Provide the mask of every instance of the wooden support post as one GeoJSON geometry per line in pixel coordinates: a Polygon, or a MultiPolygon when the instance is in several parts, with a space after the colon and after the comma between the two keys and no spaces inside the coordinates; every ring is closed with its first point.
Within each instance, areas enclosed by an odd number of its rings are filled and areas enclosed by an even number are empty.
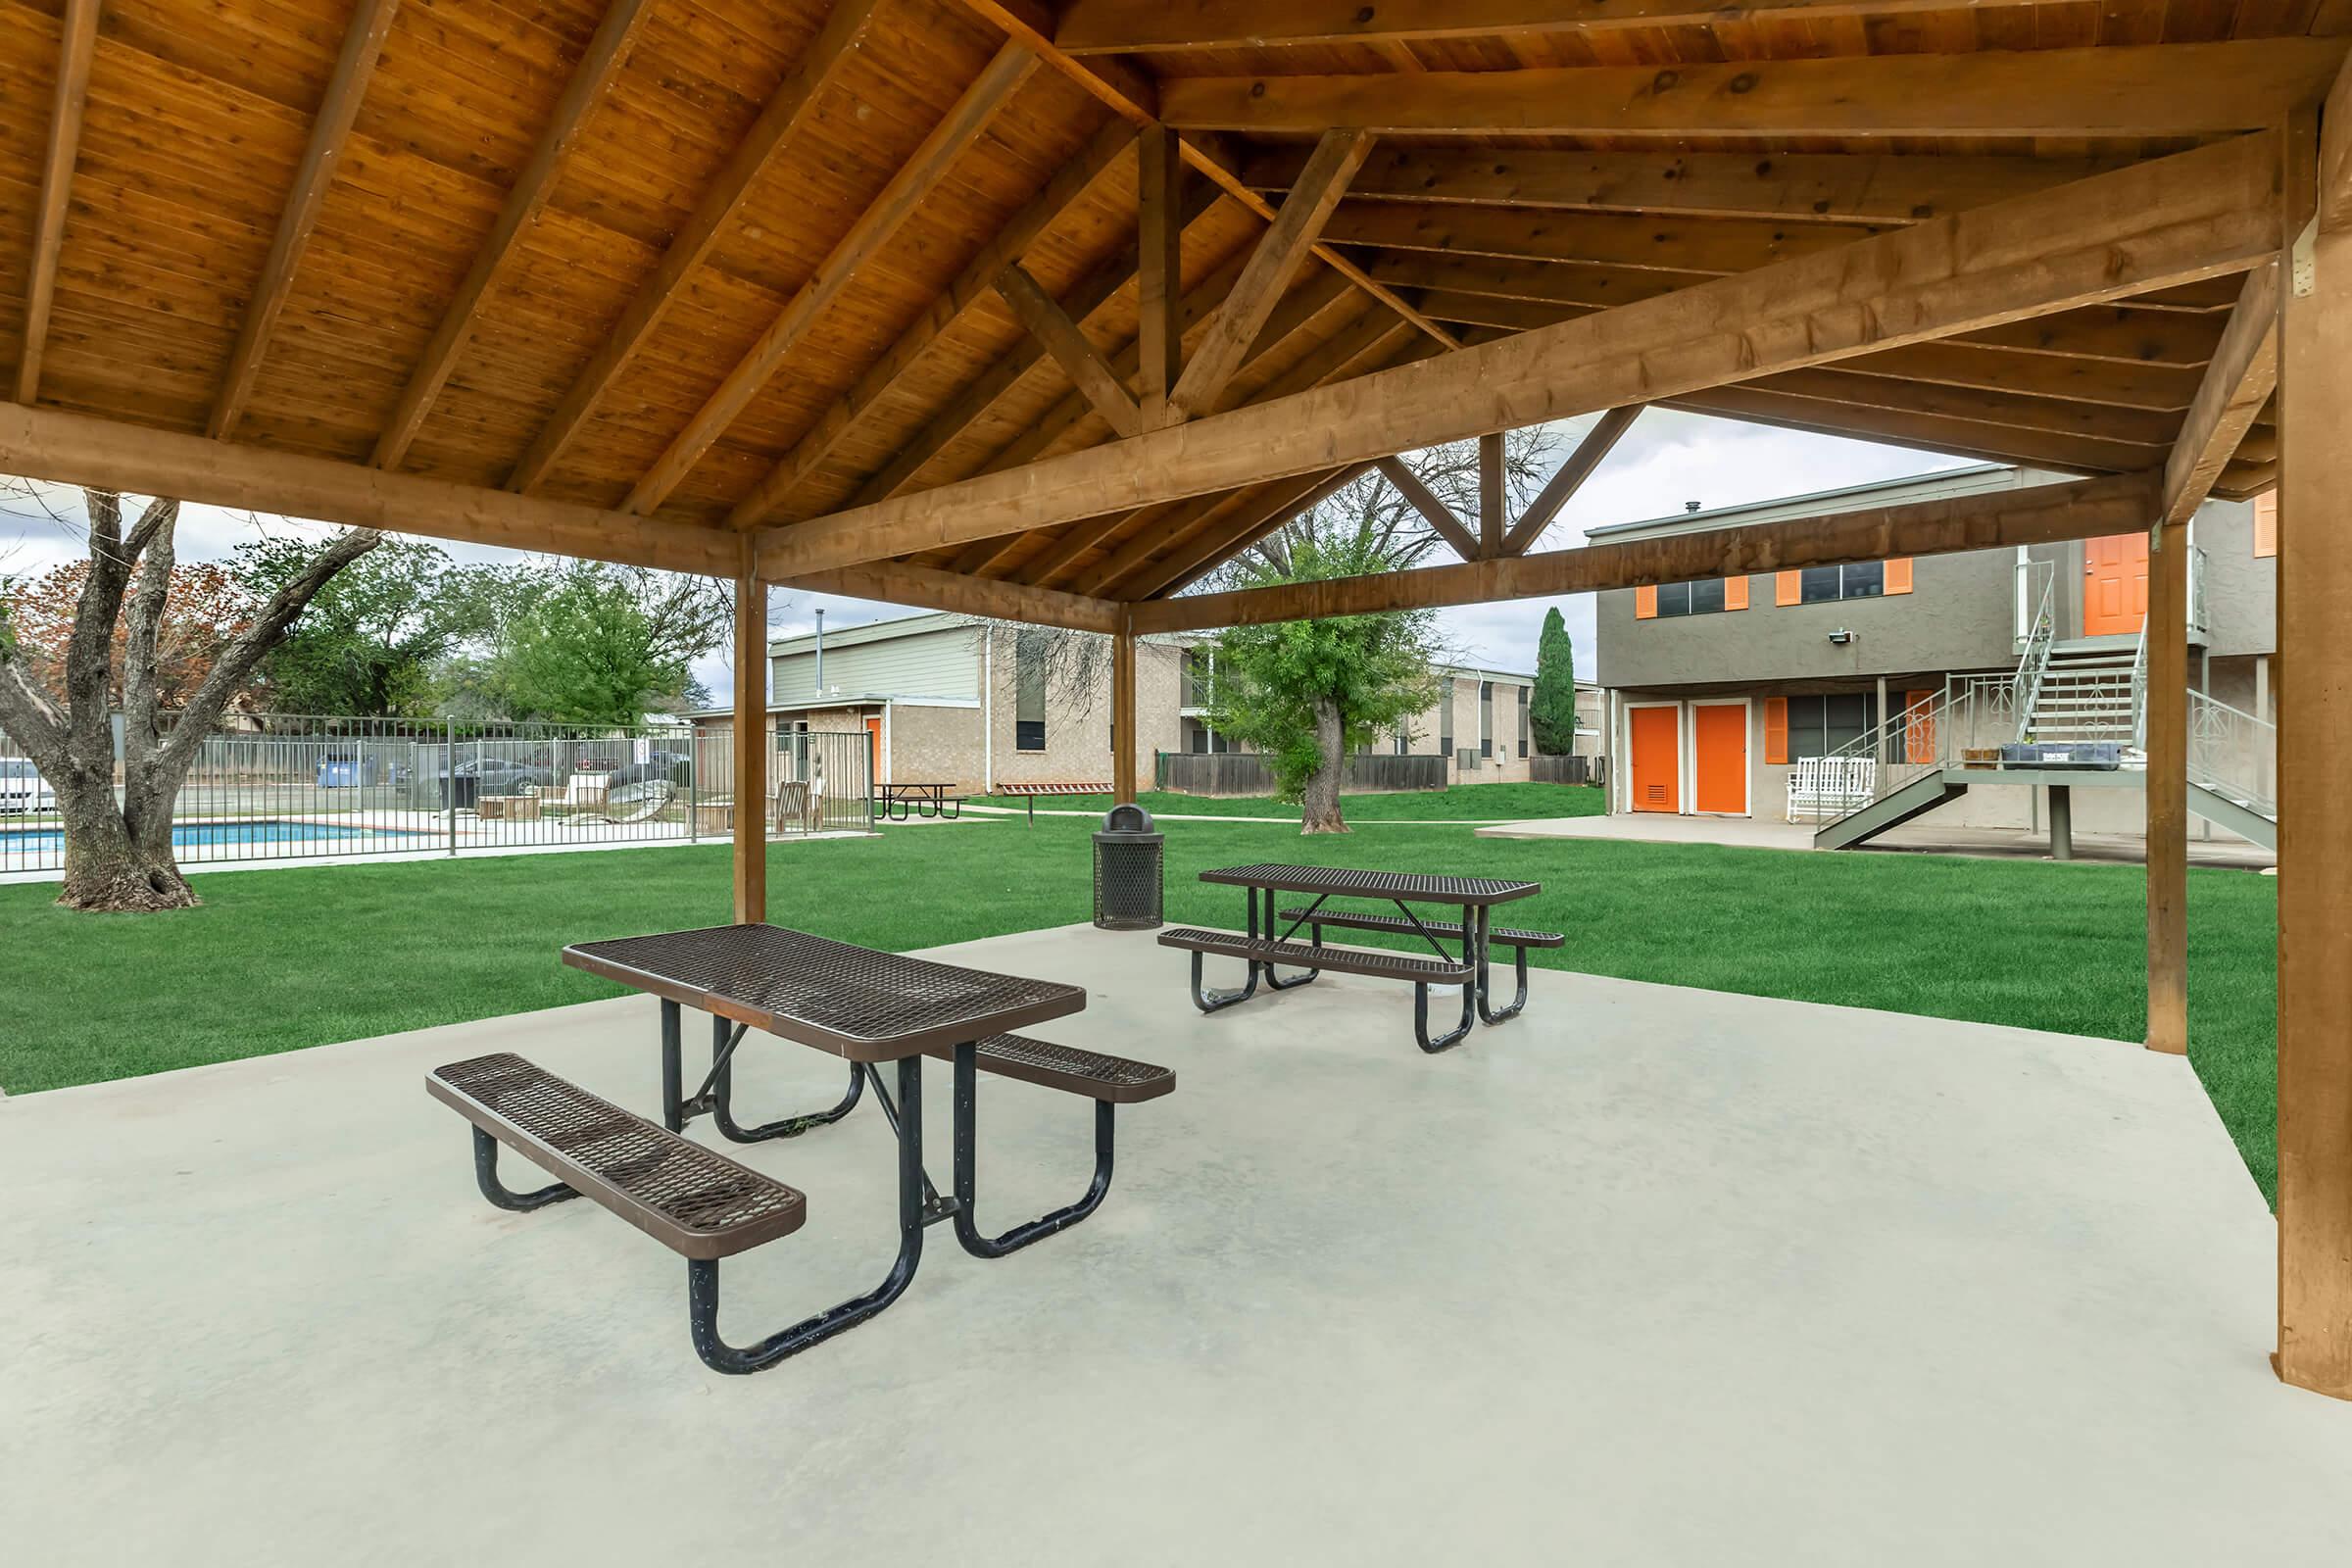
{"type": "Polygon", "coordinates": [[[749,567],[747,546],[747,566],[735,583],[733,766],[733,919],[738,923],[762,923],[766,917],[766,867],[767,673],[765,587],[749,567]]]}
{"type": "MultiPolygon", "coordinates": [[[[2278,562],[2278,1198],[2279,1309],[2277,1367],[2284,1382],[2352,1399],[2352,816],[2338,798],[2352,767],[2352,643],[2343,635],[2342,607],[2352,600],[2352,444],[2343,440],[2342,412],[2352,395],[2352,224],[2290,224],[2290,248],[2282,259],[2278,419],[2282,451],[2278,562]]],[[[2327,125],[2332,149],[2352,135],[2352,115],[2327,125]]]]}
{"type": "Polygon", "coordinates": [[[2151,533],[2146,635],[2145,744],[2147,1010],[2146,1044],[2151,1051],[2186,1053],[2187,653],[2186,645],[2188,530],[2185,521],[2168,523],[2160,518],[2151,533]]]}
{"type": "Polygon", "coordinates": [[[1181,273],[1183,163],[1177,134],[1167,127],[1155,124],[1144,128],[1138,139],[1139,172],[1138,338],[1142,423],[1147,430],[1159,427],[1176,416],[1170,399],[1181,374],[1181,273]]]}
{"type": "Polygon", "coordinates": [[[1480,559],[1492,559],[1501,554],[1504,540],[1504,435],[1500,432],[1491,432],[1481,436],[1479,442],[1480,522],[1479,555],[1480,559]]]}
{"type": "Polygon", "coordinates": [[[1135,802],[1138,790],[1136,643],[1127,615],[1122,612],[1121,628],[1112,638],[1111,710],[1112,779],[1114,804],[1135,802]]]}

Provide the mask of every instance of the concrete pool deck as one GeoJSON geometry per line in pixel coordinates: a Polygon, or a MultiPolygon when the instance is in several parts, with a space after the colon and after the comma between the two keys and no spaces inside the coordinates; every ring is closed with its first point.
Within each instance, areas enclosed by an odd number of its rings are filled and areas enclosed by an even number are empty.
{"type": "MultiPolygon", "coordinates": [[[[1066,927],[938,950],[960,961],[1088,984],[1090,1009],[1037,1032],[1173,1065],[1176,1093],[1120,1114],[1118,1181],[1100,1215],[1006,1260],[969,1259],[938,1230],[906,1298],[874,1322],[752,1379],[712,1376],[690,1351],[679,1260],[591,1203],[502,1214],[473,1193],[465,1124],[422,1091],[432,1064],[511,1049],[641,1110],[656,1103],[655,1007],[633,997],[8,1101],[0,1106],[0,1471],[13,1557],[27,1563],[316,1564],[709,1562],[1245,1563],[2341,1564],[2352,1485],[2352,1407],[2279,1386],[2270,1370],[2273,1226],[2187,1064],[2121,1043],[1538,971],[1530,1012],[1435,1058],[1414,1050],[1403,989],[1341,976],[1203,1018],[1184,999],[1184,959],[1144,935],[1066,927]]],[[[740,1341],[872,1285],[889,1258],[894,1199],[884,1124],[864,1107],[841,1126],[741,1155],[809,1194],[808,1228],[729,1265],[721,1326],[740,1341]]],[[[993,1226],[1069,1200],[1091,1161],[1084,1102],[993,1079],[981,1098],[981,1202],[993,1226]]],[[[832,1101],[844,1069],[806,1048],[755,1041],[738,1070],[739,1108],[762,1115],[832,1101]]],[[[934,1174],[946,1171],[946,1069],[930,1069],[934,1174]]]]}
{"type": "MultiPolygon", "coordinates": [[[[1478,829],[1478,837],[1545,840],[1565,839],[1699,845],[1813,852],[1814,826],[1760,816],[1740,817],[1634,812],[1494,823],[1478,829]]],[[[2050,858],[2047,834],[2020,829],[1950,826],[1924,820],[1900,826],[1843,854],[1900,853],[1956,855],[1993,858],[2050,858]]],[[[2276,866],[2275,853],[2227,833],[2204,839],[2191,832],[2187,857],[2191,865],[2252,870],[2276,866]]],[[[2135,835],[2077,833],[2072,837],[2076,861],[2094,863],[2145,863],[2145,839],[2135,835]]]]}

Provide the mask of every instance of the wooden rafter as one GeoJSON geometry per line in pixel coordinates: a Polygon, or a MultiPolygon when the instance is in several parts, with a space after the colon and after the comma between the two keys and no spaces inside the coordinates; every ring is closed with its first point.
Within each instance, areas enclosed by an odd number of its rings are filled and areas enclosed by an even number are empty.
{"type": "Polygon", "coordinates": [[[1113,370],[1103,353],[1032,276],[1014,263],[1003,270],[994,285],[1005,304],[1119,436],[1132,436],[1142,428],[1142,412],[1123,378],[1113,370]]]}
{"type": "Polygon", "coordinates": [[[36,401],[74,167],[77,159],[88,82],[94,57],[99,0],[70,0],[61,23],[57,73],[32,247],[32,264],[24,298],[24,326],[16,383],[16,402],[28,405],[36,401]]]}
{"type": "MultiPolygon", "coordinates": [[[[1750,154],[1600,152],[1440,146],[1378,149],[1348,186],[1350,198],[1642,213],[1655,217],[1742,218],[1786,222],[1907,224],[2079,179],[2119,166],[2115,160],[1877,154],[1790,154],[1760,158],[1750,154]]],[[[1307,155],[1296,147],[1269,147],[1250,156],[1241,173],[1255,190],[1281,190],[1295,180],[1307,155]]]]}
{"type": "Polygon", "coordinates": [[[1163,126],[1148,126],[1139,138],[1138,272],[1138,366],[1141,381],[1141,422],[1155,429],[1177,417],[1171,401],[1181,373],[1181,323],[1178,318],[1182,286],[1182,234],[1183,166],[1175,133],[1163,126]]]}
{"type": "Polygon", "coordinates": [[[863,44],[879,0],[842,0],[768,100],[650,273],[571,383],[508,478],[507,488],[526,492],[541,482],[586,423],[606,391],[638,352],[683,291],[688,277],[701,266],[761,173],[795,131],[808,122],[826,79],[863,44]]]}
{"type": "Polygon", "coordinates": [[[2141,470],[2162,461],[2164,447],[2100,441],[2022,427],[1793,394],[1767,382],[1719,386],[1660,399],[1661,406],[1749,422],[1999,463],[2019,464],[2082,474],[2102,474],[2141,470]]]}
{"type": "Polygon", "coordinates": [[[2229,42],[1685,64],[1666,72],[1646,66],[1386,75],[1171,78],[1159,92],[1163,122],[1183,128],[1297,133],[1347,123],[1385,132],[1593,135],[2195,135],[2259,128],[2277,122],[2283,106],[2314,101],[2327,90],[2347,51],[2341,38],[2278,38],[2229,42]]]}
{"type": "Polygon", "coordinates": [[[1533,500],[1502,541],[1501,554],[1512,556],[1525,554],[1539,539],[1564,506],[1627,433],[1642,412],[1642,405],[1636,404],[1605,411],[1533,500]]]}
{"type": "Polygon", "coordinates": [[[1133,618],[1138,632],[1163,632],[1588,592],[1856,561],[1970,552],[2129,532],[2142,526],[2155,495],[2153,475],[2131,475],[1972,495],[1791,520],[1708,530],[1361,577],[1334,579],[1138,604],[1133,618]]]}
{"type": "Polygon", "coordinates": [[[2271,403],[2277,387],[2278,368],[2279,278],[2276,264],[2256,269],[2246,275],[2238,304],[2166,463],[2161,508],[2153,523],[2156,530],[2184,524],[2211,492],[2257,416],[2271,403]]]}
{"type": "Polygon", "coordinates": [[[955,281],[827,411],[730,514],[730,526],[747,529],[764,520],[838,449],[840,443],[931,351],[981,296],[994,294],[994,281],[1004,266],[1014,262],[1082,198],[1108,168],[1127,152],[1134,140],[1124,125],[1113,122],[1058,170],[1038,196],[1016,213],[971,260],[955,281]]]}
{"type": "Polygon", "coordinates": [[[988,124],[1039,66],[1036,57],[1018,43],[1006,43],[858,219],[632,490],[624,509],[645,515],[660,507],[760,392],[861,267],[872,261],[986,129],[988,124]]]}
{"type": "MultiPolygon", "coordinates": [[[[1860,15],[1886,15],[1948,9],[1948,0],[1743,0],[1735,7],[1711,0],[1609,0],[1567,6],[1556,0],[1385,0],[1375,7],[1356,0],[1075,0],[1062,11],[1054,41],[1076,56],[1180,50],[1242,50],[1283,45],[1378,44],[1645,27],[1711,26],[1728,20],[1809,22],[1860,15]]],[[[1977,0],[1980,6],[2029,4],[2033,0],[1977,0]]]]}
{"type": "Polygon", "coordinates": [[[1123,606],[1107,601],[1019,584],[997,582],[898,563],[868,563],[795,579],[785,585],[797,589],[1090,631],[1108,632],[1117,628],[1123,606]]]}
{"type": "Polygon", "coordinates": [[[763,570],[788,573],[949,545],[1421,447],[1639,401],[1649,401],[2089,304],[2257,265],[2278,243],[2277,136],[2237,138],[1496,342],[1492,342],[1343,388],[1327,388],[1126,442],[814,520],[765,543],[763,570]]]}
{"type": "Polygon", "coordinates": [[[401,465],[470,338],[484,298],[553,194],[556,181],[587,117],[627,62],[652,0],[612,0],[572,74],[528,162],[518,175],[403,391],[377,442],[371,462],[382,468],[401,465]]]}
{"type": "Polygon", "coordinates": [[[231,434],[245,410],[258,372],[320,213],[339,159],[397,11],[399,0],[361,0],[349,24],[279,219],[270,249],[246,307],[225,375],[207,422],[207,433],[218,438],[231,434]]]}
{"type": "Polygon", "coordinates": [[[743,535],[709,525],[666,519],[659,523],[589,506],[548,500],[332,460],[46,409],[0,404],[0,471],[147,495],[170,495],[193,503],[419,534],[439,538],[713,575],[732,575],[741,560],[743,535]]]}
{"type": "Polygon", "coordinates": [[[2317,220],[2323,232],[2332,233],[2352,224],[2352,65],[2337,74],[2327,94],[2321,116],[2326,134],[2318,153],[2317,220]]]}
{"type": "Polygon", "coordinates": [[[1432,491],[1400,458],[1392,455],[1378,459],[1374,466],[1399,494],[1463,560],[1474,560],[1480,555],[1481,541],[1465,527],[1447,505],[1432,491]]]}
{"type": "Polygon", "coordinates": [[[1396,251],[1565,263],[1639,270],[1716,275],[1744,271],[1791,257],[1834,249],[1878,231],[1867,224],[1793,224],[1750,219],[1673,218],[1553,211],[1529,212],[1456,205],[1375,202],[1350,204],[1335,215],[1325,231],[1332,242],[1396,251]]]}
{"type": "Polygon", "coordinates": [[[1212,407],[1274,309],[1308,259],[1312,246],[1373,144],[1364,132],[1337,129],[1324,132],[1267,230],[1261,235],[1233,290],[1222,304],[1167,398],[1177,418],[1186,417],[1212,407]]]}
{"type": "Polygon", "coordinates": [[[1243,526],[1203,545],[1196,541],[1190,550],[1173,554],[1153,575],[1147,596],[1164,596],[1177,593],[1236,557],[1292,520],[1318,506],[1369,470],[1368,466],[1354,465],[1310,477],[1315,483],[1303,494],[1281,493],[1271,504],[1254,509],[1243,526]]]}
{"type": "Polygon", "coordinates": [[[1480,534],[1478,554],[1481,560],[1501,554],[1505,534],[1505,449],[1503,432],[1496,431],[1484,434],[1479,438],[1478,459],[1480,534]]]}

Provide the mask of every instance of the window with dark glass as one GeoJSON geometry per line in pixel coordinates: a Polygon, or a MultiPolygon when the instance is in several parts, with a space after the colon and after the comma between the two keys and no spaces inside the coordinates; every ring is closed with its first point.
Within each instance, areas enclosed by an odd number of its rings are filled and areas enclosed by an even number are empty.
{"type": "Polygon", "coordinates": [[[1875,725],[1875,695],[1868,693],[1793,696],[1787,699],[1788,716],[1788,755],[1790,761],[1829,756],[1861,739],[1875,725]]]}
{"type": "Polygon", "coordinates": [[[1442,756],[1452,757],[1455,751],[1454,738],[1454,682],[1448,678],[1443,685],[1443,694],[1440,701],[1440,751],[1442,756]]]}
{"type": "Polygon", "coordinates": [[[1015,665],[1015,749],[1026,752],[1043,752],[1046,748],[1046,651],[1042,643],[1024,638],[1016,643],[1015,665]]]}
{"type": "Polygon", "coordinates": [[[1800,603],[1815,603],[1883,596],[1885,572],[1882,561],[1827,566],[1804,568],[1800,575],[1800,603]]]}
{"type": "Polygon", "coordinates": [[[1480,727],[1479,748],[1481,759],[1493,757],[1493,733],[1494,682],[1483,680],[1480,684],[1480,727]]]}
{"type": "Polygon", "coordinates": [[[1525,687],[1516,690],[1518,706],[1518,758],[1527,759],[1530,752],[1531,722],[1531,691],[1525,687]]]}
{"type": "Polygon", "coordinates": [[[1725,608],[1725,586],[1722,578],[1711,578],[1697,581],[1660,585],[1657,589],[1657,616],[1661,618],[1722,612],[1725,608]]]}

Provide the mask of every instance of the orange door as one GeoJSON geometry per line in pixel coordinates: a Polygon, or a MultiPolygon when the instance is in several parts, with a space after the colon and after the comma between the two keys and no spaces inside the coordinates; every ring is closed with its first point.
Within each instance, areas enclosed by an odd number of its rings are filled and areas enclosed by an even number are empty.
{"type": "Polygon", "coordinates": [[[2137,634],[2145,617],[2148,593],[2148,535],[2136,533],[2091,539],[2084,542],[2085,573],[2083,607],[2083,635],[2137,634]]]}
{"type": "Polygon", "coordinates": [[[868,767],[876,783],[888,781],[881,779],[882,758],[882,718],[878,715],[867,717],[865,722],[869,738],[868,767]]]}
{"type": "Polygon", "coordinates": [[[1692,707],[1692,734],[1694,759],[1694,809],[1700,812],[1744,815],[1747,810],[1746,786],[1747,766],[1746,716],[1744,704],[1711,704],[1692,707]]]}
{"type": "Polygon", "coordinates": [[[1936,694],[1932,690],[1916,690],[1905,693],[1905,761],[1917,764],[1933,762],[1936,756],[1936,748],[1933,705],[1936,694]]]}
{"type": "Polygon", "coordinates": [[[1629,710],[1630,749],[1632,767],[1632,804],[1634,810],[1679,812],[1679,711],[1672,708],[1634,708],[1629,710]]]}

